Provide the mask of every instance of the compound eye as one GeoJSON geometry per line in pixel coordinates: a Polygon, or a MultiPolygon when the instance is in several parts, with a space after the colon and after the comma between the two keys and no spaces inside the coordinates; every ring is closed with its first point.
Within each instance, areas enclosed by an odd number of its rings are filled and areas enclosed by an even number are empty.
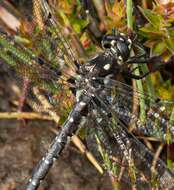
{"type": "Polygon", "coordinates": [[[111,35],[107,35],[103,37],[102,42],[102,47],[105,48],[111,48],[111,47],[116,45],[116,41],[119,39],[115,36],[111,35]]]}
{"type": "Polygon", "coordinates": [[[103,39],[102,42],[102,47],[106,49],[111,47],[111,40],[105,39],[103,39]]]}
{"type": "Polygon", "coordinates": [[[103,41],[102,43],[102,47],[106,49],[111,47],[111,43],[107,41],[103,41]]]}
{"type": "Polygon", "coordinates": [[[123,61],[126,61],[128,59],[130,52],[129,48],[128,48],[127,44],[123,43],[125,42],[118,41],[117,44],[117,48],[119,51],[121,58],[122,56],[123,61]]]}

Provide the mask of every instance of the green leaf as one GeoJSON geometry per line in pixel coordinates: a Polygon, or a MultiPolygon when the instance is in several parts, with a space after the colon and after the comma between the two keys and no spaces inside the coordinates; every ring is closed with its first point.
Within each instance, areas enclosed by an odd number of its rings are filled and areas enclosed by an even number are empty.
{"type": "Polygon", "coordinates": [[[169,51],[173,54],[174,48],[174,39],[172,38],[168,38],[164,40],[166,41],[165,42],[167,47],[169,51]]]}
{"type": "Polygon", "coordinates": [[[174,30],[172,29],[168,29],[168,31],[167,31],[169,35],[169,36],[174,37],[174,30]]]}
{"type": "Polygon", "coordinates": [[[79,19],[75,19],[71,20],[72,25],[76,33],[80,33],[85,26],[87,26],[89,22],[87,20],[79,19]]]}
{"type": "Polygon", "coordinates": [[[160,55],[166,51],[167,47],[165,42],[163,41],[161,41],[156,44],[155,45],[153,48],[152,52],[154,53],[152,54],[159,55],[160,55]]]}
{"type": "Polygon", "coordinates": [[[155,29],[160,29],[160,27],[162,27],[164,21],[163,17],[159,14],[149,9],[145,9],[144,7],[144,9],[140,7],[139,8],[140,10],[144,16],[148,21],[149,23],[153,25],[153,27],[157,28],[155,29]]]}
{"type": "Polygon", "coordinates": [[[167,163],[168,168],[172,170],[173,168],[173,164],[172,160],[169,160],[168,158],[167,163]]]}
{"type": "Polygon", "coordinates": [[[68,18],[61,9],[59,12],[59,14],[63,21],[66,26],[70,26],[70,23],[68,18]]]}
{"type": "Polygon", "coordinates": [[[156,37],[154,38],[164,37],[165,35],[166,34],[162,31],[158,30],[154,27],[152,25],[148,25],[148,26],[140,28],[141,33],[148,37],[152,39],[152,38],[156,37]]]}

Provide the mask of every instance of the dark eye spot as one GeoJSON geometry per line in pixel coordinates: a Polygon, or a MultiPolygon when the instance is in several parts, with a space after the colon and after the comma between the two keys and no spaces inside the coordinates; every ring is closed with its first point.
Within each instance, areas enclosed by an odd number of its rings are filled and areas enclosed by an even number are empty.
{"type": "Polygon", "coordinates": [[[48,18],[49,19],[53,18],[52,17],[51,13],[49,11],[48,18]]]}

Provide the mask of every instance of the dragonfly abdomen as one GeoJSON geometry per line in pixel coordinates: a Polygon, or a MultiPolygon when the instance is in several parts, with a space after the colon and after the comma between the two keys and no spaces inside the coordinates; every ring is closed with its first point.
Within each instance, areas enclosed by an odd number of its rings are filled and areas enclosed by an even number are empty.
{"type": "Polygon", "coordinates": [[[85,95],[81,95],[80,99],[75,105],[68,118],[63,125],[62,128],[61,132],[57,134],[52,144],[46,154],[38,164],[35,169],[33,175],[30,179],[27,187],[26,190],[33,190],[37,189],[40,183],[40,181],[44,179],[49,170],[52,165],[54,160],[58,158],[68,141],[69,137],[70,137],[75,133],[78,128],[79,125],[82,118],[82,114],[81,114],[88,104],[90,102],[91,98],[85,95]]]}

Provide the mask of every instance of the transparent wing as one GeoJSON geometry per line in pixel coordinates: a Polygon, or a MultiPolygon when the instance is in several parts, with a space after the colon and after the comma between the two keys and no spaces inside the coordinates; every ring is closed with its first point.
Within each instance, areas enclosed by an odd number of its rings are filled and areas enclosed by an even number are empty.
{"type": "MultiPolygon", "coordinates": [[[[68,80],[76,75],[76,71],[78,63],[69,44],[65,38],[61,31],[62,29],[60,25],[54,21],[53,15],[46,1],[35,0],[33,4],[33,16],[29,15],[24,16],[25,20],[21,21],[21,26],[19,30],[18,35],[11,36],[0,30],[0,57],[1,63],[4,63],[12,69],[7,71],[17,80],[19,86],[22,87],[23,85],[23,79],[28,80],[29,82],[30,89],[36,86],[39,91],[46,96],[48,96],[51,101],[55,103],[54,107],[57,107],[60,112],[60,106],[62,102],[72,102],[73,95],[69,89],[71,86],[73,89],[73,84],[68,82],[68,80]],[[30,20],[27,18],[30,17],[30,20]]],[[[33,100],[33,97],[30,92],[29,94],[32,98],[33,100]]],[[[3,6],[3,2],[1,2],[0,5],[3,6]]],[[[36,103],[36,107],[40,107],[36,103]]]]}
{"type": "MultiPolygon", "coordinates": [[[[59,24],[54,17],[56,14],[56,9],[53,8],[51,9],[48,4],[47,1],[43,0],[39,1],[40,0],[36,0],[33,5],[34,9],[33,13],[34,12],[37,18],[37,24],[39,24],[41,29],[44,30],[44,34],[42,30],[41,38],[44,42],[44,37],[47,41],[48,38],[50,44],[52,47],[51,52],[56,54],[53,56],[53,60],[56,57],[56,58],[59,62],[59,66],[64,72],[68,70],[69,66],[73,71],[76,71],[76,66],[78,66],[79,62],[76,56],[75,51],[73,51],[71,46],[69,42],[68,41],[68,36],[65,36],[66,32],[66,29],[59,24]],[[40,15],[41,17],[38,16],[40,15]]],[[[49,57],[46,55],[43,56],[48,59],[47,57],[49,57]]],[[[71,74],[74,74],[71,70],[70,75],[71,74]]],[[[47,49],[44,49],[44,54],[46,50],[47,49]]],[[[48,56],[51,57],[49,53],[48,56]]],[[[52,64],[54,63],[52,59],[52,64]]],[[[39,39],[40,41],[40,36],[39,39]]]]}
{"type": "Polygon", "coordinates": [[[174,101],[159,101],[159,99],[148,95],[149,94],[139,92],[135,90],[130,86],[115,80],[98,78],[95,83],[99,84],[103,88],[102,92],[96,93],[96,97],[100,102],[100,100],[109,104],[112,110],[113,109],[119,119],[125,124],[129,126],[129,130],[133,130],[137,133],[144,135],[157,137],[159,139],[166,139],[167,133],[174,134],[173,130],[174,127],[170,121],[172,117],[171,113],[174,108],[174,101]],[[144,101],[142,106],[141,101],[144,101]]]}
{"type": "MultiPolygon", "coordinates": [[[[1,33],[1,47],[2,51],[5,51],[7,55],[11,54],[10,55],[18,60],[23,63],[30,65],[34,65],[34,72],[39,63],[43,68],[45,66],[47,70],[51,70],[53,74],[54,72],[54,77],[61,75],[66,75],[66,74],[70,75],[74,74],[76,68],[75,64],[79,61],[75,57],[75,52],[72,51],[71,47],[65,38],[61,31],[64,28],[59,25],[61,24],[56,23],[54,19],[51,11],[46,1],[35,0],[33,4],[33,17],[30,15],[25,15],[25,20],[21,20],[21,26],[19,30],[19,36],[9,37],[5,36],[5,34],[1,33]],[[30,16],[30,23],[28,20],[30,16]],[[10,47],[9,41],[12,45],[10,47]],[[8,38],[8,43],[6,42],[8,38]],[[14,45],[16,48],[15,50],[14,45]],[[9,39],[12,38],[12,40],[9,39]]],[[[24,64],[17,63],[21,65],[24,64]]]]}
{"type": "Polygon", "coordinates": [[[174,175],[160,159],[155,157],[153,153],[148,150],[136,137],[129,133],[126,126],[119,119],[115,113],[108,115],[109,112],[113,112],[109,109],[101,109],[94,100],[93,102],[91,118],[92,117],[93,128],[92,126],[89,137],[90,139],[88,144],[93,151],[94,155],[98,152],[98,158],[103,164],[105,168],[109,173],[110,176],[115,180],[114,184],[126,190],[135,189],[151,190],[152,188],[166,189],[170,190],[174,188],[174,175]],[[94,147],[94,138],[98,147],[98,151],[94,147]]]}

